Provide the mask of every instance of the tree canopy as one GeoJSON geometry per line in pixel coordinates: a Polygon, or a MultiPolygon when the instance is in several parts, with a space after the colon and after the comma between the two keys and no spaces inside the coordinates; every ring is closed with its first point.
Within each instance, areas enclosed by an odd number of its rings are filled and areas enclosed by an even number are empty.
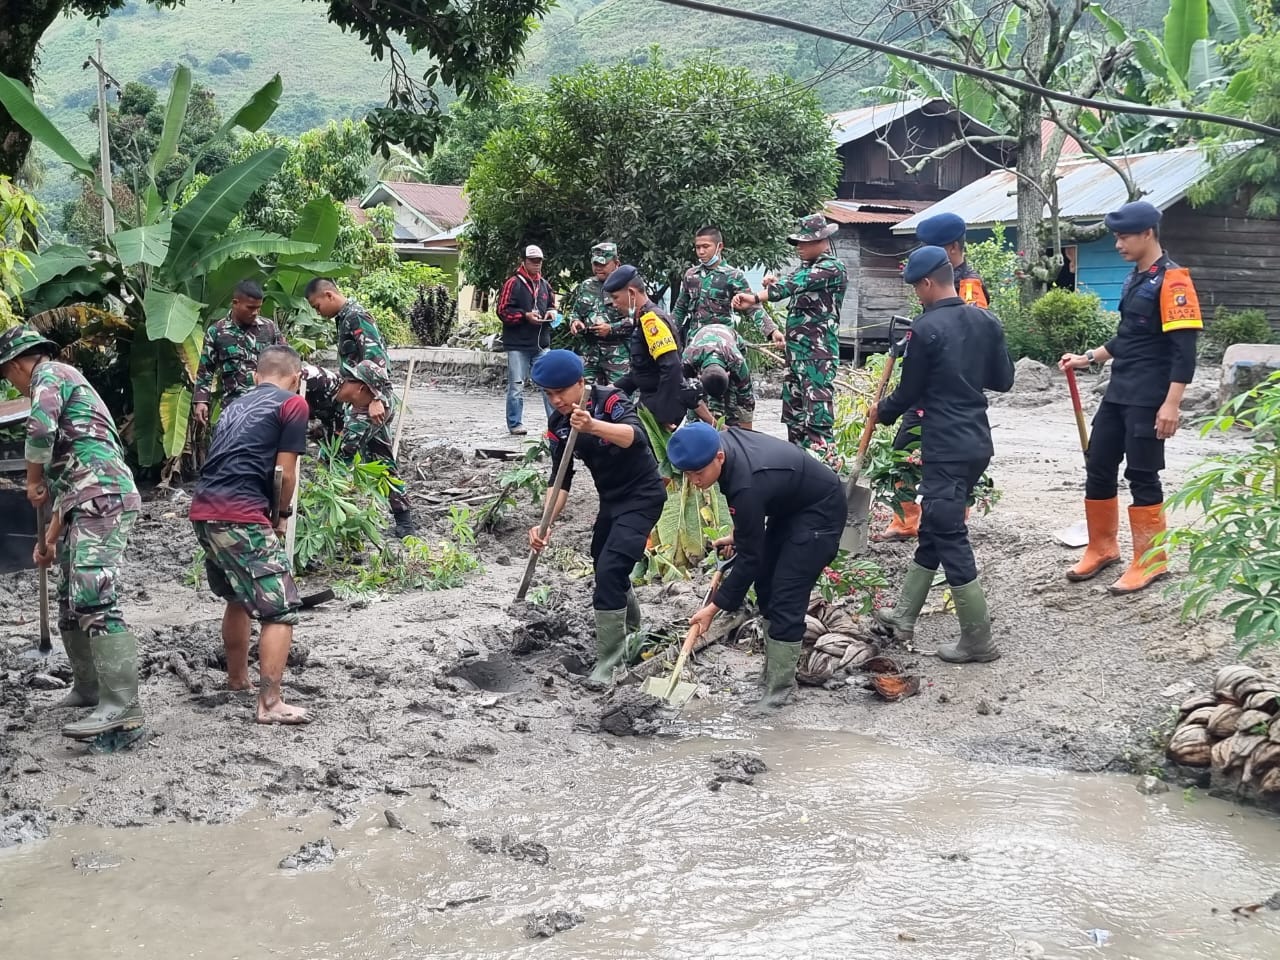
{"type": "Polygon", "coordinates": [[[701,62],[668,69],[651,56],[649,63],[619,65],[606,70],[589,64],[570,75],[554,78],[545,94],[535,95],[509,126],[494,133],[476,159],[467,184],[472,225],[465,238],[463,268],[472,283],[495,287],[513,267],[522,244],[539,243],[547,253],[547,275],[585,273],[590,245],[605,239],[618,243],[621,257],[655,279],[671,279],[690,263],[693,232],[707,223],[721,227],[733,262],[777,264],[789,255],[785,238],[797,216],[814,211],[833,194],[838,165],[824,114],[811,91],[785,78],[756,79],[746,70],[701,62]]]}

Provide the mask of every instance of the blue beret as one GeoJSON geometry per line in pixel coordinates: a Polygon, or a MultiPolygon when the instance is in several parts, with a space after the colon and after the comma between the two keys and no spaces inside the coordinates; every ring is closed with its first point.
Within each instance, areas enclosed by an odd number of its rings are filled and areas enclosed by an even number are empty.
{"type": "Polygon", "coordinates": [[[616,292],[625,288],[630,282],[636,278],[638,271],[634,265],[624,264],[616,268],[603,283],[603,290],[608,293],[616,292]]]}
{"type": "Polygon", "coordinates": [[[938,246],[943,246],[963,239],[967,229],[965,219],[954,213],[941,213],[921,221],[916,230],[916,239],[923,244],[938,246]]]}
{"type": "Polygon", "coordinates": [[[672,434],[667,444],[667,455],[673,467],[682,471],[700,470],[709,464],[721,448],[719,431],[704,422],[699,421],[683,425],[672,434]]]}
{"type": "Polygon", "coordinates": [[[1162,218],[1162,212],[1150,202],[1139,201],[1126,204],[1105,216],[1105,226],[1114,233],[1124,234],[1139,233],[1157,226],[1162,218]]]}
{"type": "Polygon", "coordinates": [[[533,380],[539,387],[550,389],[561,389],[572,385],[583,379],[584,367],[582,359],[574,352],[563,349],[555,349],[544,353],[533,362],[531,375],[533,380]]]}
{"type": "Polygon", "coordinates": [[[903,279],[908,284],[915,284],[929,275],[943,265],[949,263],[949,258],[945,250],[938,246],[923,246],[912,252],[907,260],[903,273],[903,279]]]}

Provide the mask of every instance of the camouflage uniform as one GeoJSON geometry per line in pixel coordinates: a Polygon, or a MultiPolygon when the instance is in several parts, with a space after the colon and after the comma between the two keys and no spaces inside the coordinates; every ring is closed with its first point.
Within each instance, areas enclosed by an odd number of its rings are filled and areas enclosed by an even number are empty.
{"type": "Polygon", "coordinates": [[[408,511],[411,506],[392,451],[394,420],[398,407],[389,373],[389,359],[384,341],[372,317],[355,300],[349,299],[335,317],[338,339],[339,371],[343,380],[356,380],[369,387],[386,408],[386,416],[381,425],[372,423],[367,409],[358,409],[350,405],[346,408],[342,434],[341,455],[350,460],[358,453],[367,461],[381,461],[389,467],[391,487],[389,501],[393,514],[408,511]]]}
{"type": "Polygon", "coordinates": [[[220,375],[223,406],[252,389],[258,356],[266,346],[285,344],[285,340],[272,320],[258,316],[252,326],[244,329],[229,315],[209,326],[206,332],[193,393],[193,403],[210,403],[215,374],[220,375]]]}
{"type": "Polygon", "coordinates": [[[306,388],[305,398],[309,407],[311,419],[321,421],[325,437],[337,436],[341,430],[344,420],[344,410],[337,400],[337,392],[343,380],[335,371],[304,362],[302,370],[306,388]]]}
{"type": "MultiPolygon", "coordinates": [[[[695,265],[685,273],[673,312],[673,318],[683,331],[687,340],[700,328],[709,324],[724,324],[736,330],[736,316],[731,307],[733,296],[738,293],[750,293],[751,289],[743,271],[720,262],[713,266],[695,265]]],[[[755,307],[750,315],[761,324],[765,336],[770,337],[777,328],[764,307],[755,307]]]]}
{"type": "Polygon", "coordinates": [[[269,526],[234,522],[193,521],[194,532],[205,553],[205,570],[212,593],[225,600],[241,604],[253,616],[265,624],[297,625],[300,599],[290,568],[284,545],[269,526]]]}
{"type": "Polygon", "coordinates": [[[571,294],[570,320],[580,320],[587,328],[580,336],[584,342],[582,352],[587,381],[606,385],[615,385],[628,371],[630,354],[628,344],[634,323],[613,307],[609,298],[603,291],[602,281],[592,277],[581,282],[571,294]],[[610,333],[602,337],[590,328],[602,322],[610,325],[610,333]]]}
{"type": "Polygon", "coordinates": [[[710,365],[719,365],[729,375],[729,391],[719,398],[707,396],[705,401],[712,414],[718,418],[723,417],[727,427],[752,421],[755,407],[755,399],[749,366],[739,347],[738,337],[731,328],[722,324],[709,324],[698,329],[691,337],[684,351],[685,371],[696,378],[710,365]]]}
{"type": "MultiPolygon", "coordinates": [[[[834,388],[839,356],[839,309],[845,295],[848,280],[845,265],[829,251],[768,287],[768,299],[772,302],[790,298],[785,334],[788,372],[784,381],[782,421],[786,425],[790,442],[811,448],[820,448],[832,442],[834,422],[834,388]]],[[[800,233],[791,236],[791,241],[824,239],[835,232],[834,225],[826,225],[821,213],[801,219],[800,233]]]]}
{"type": "Polygon", "coordinates": [[[51,360],[33,370],[25,456],[30,463],[43,464],[54,513],[62,518],[64,526],[57,550],[59,628],[80,630],[90,636],[128,632],[118,603],[117,576],[129,532],[142,505],[114,422],[100,397],[76,368],[51,360]]]}

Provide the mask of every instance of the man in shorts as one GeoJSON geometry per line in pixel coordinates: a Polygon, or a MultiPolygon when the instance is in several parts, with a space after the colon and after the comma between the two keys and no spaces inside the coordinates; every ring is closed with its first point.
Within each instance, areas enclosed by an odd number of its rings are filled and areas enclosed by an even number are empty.
{"type": "Polygon", "coordinates": [[[296,392],[302,372],[300,356],[286,345],[265,348],[258,359],[254,389],[225,407],[212,435],[209,453],[188,514],[205,554],[205,567],[211,590],[226,601],[221,633],[227,656],[228,685],[233,691],[250,689],[248,658],[252,617],[260,621],[257,722],[269,724],[298,724],[308,722],[306,711],[283,702],[281,684],[300,601],[282,539],[297,478],[297,457],[306,451],[309,406],[296,392]],[[274,469],[279,466],[283,471],[278,527],[272,527],[274,469]]]}

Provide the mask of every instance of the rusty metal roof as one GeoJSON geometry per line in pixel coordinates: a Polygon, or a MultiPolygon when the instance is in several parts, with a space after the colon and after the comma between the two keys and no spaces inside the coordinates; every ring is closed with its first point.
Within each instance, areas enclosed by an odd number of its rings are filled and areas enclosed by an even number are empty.
{"type": "MultiPolygon", "coordinates": [[[[1163,210],[1184,198],[1191,187],[1205,177],[1211,167],[1201,147],[1192,146],[1159,152],[1111,158],[1113,162],[1126,168],[1146,200],[1163,210]]],[[[1070,156],[1058,162],[1060,215],[1065,220],[1097,221],[1129,200],[1123,181],[1112,168],[1092,157],[1070,156]]],[[[967,186],[893,228],[893,233],[912,234],[921,220],[946,211],[963,216],[971,229],[1016,223],[1016,179],[1012,170],[998,170],[967,186]]],[[[1252,141],[1228,145],[1228,149],[1246,149],[1252,141]]]]}
{"type": "Polygon", "coordinates": [[[832,200],[825,203],[823,213],[828,219],[841,224],[896,224],[908,218],[917,210],[922,209],[920,204],[907,205],[896,201],[872,201],[832,200]]]}

